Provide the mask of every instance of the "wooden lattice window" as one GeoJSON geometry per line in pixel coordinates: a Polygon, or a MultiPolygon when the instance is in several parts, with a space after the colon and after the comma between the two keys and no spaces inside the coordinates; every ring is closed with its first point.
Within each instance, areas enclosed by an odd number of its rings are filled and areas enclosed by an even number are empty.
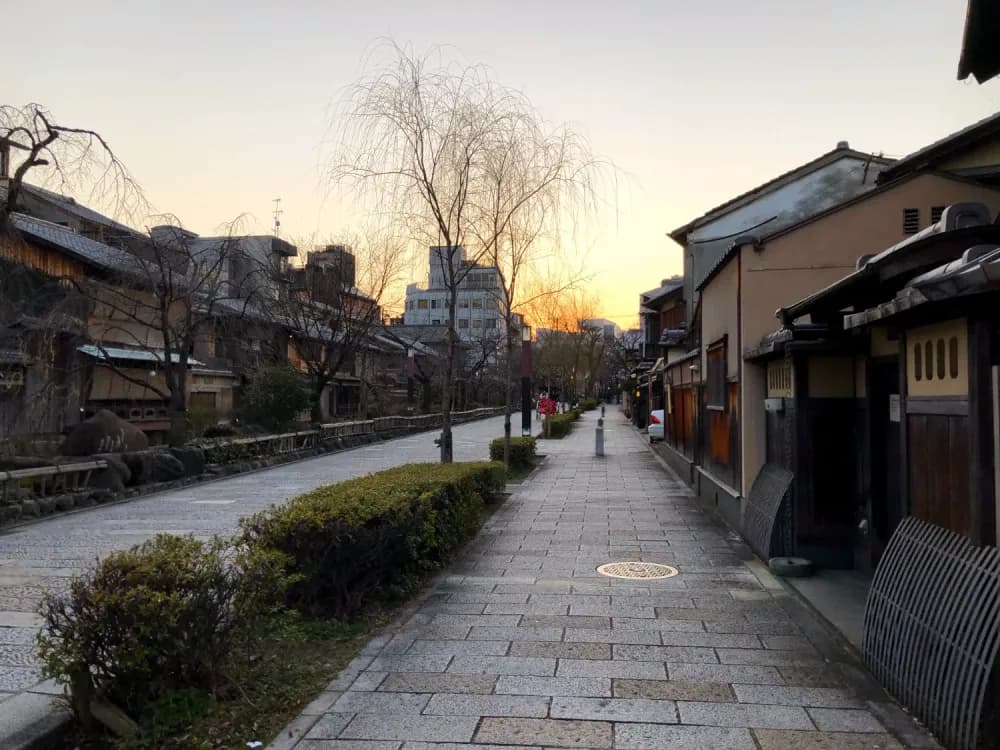
{"type": "Polygon", "coordinates": [[[914,234],[918,232],[920,227],[920,212],[919,208],[905,208],[903,211],[903,230],[904,234],[914,234]]]}

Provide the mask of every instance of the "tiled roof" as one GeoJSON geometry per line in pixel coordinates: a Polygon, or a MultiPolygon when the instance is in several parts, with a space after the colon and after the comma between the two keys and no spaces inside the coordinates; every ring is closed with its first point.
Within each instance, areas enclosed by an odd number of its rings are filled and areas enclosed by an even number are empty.
{"type": "Polygon", "coordinates": [[[15,212],[10,218],[15,229],[27,236],[57,247],[87,264],[110,270],[120,270],[135,262],[131,256],[122,250],[88,238],[60,225],[15,212]]]}
{"type": "Polygon", "coordinates": [[[80,204],[73,198],[31,184],[22,184],[22,190],[26,193],[53,204],[58,208],[74,215],[86,221],[114,229],[121,232],[136,235],[142,234],[134,229],[118,222],[94,210],[80,204]]]}

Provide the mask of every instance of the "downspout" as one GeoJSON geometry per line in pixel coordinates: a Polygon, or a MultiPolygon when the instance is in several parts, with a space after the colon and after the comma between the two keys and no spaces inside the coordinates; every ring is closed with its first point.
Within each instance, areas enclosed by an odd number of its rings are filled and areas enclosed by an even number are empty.
{"type": "Polygon", "coordinates": [[[737,325],[736,338],[738,365],[738,396],[737,403],[738,413],[737,417],[739,433],[738,448],[738,466],[737,489],[742,497],[744,493],[744,462],[745,411],[744,406],[746,394],[744,376],[742,314],[742,251],[744,246],[749,245],[756,251],[762,250],[763,246],[758,237],[751,235],[743,235],[734,240],[732,247],[735,248],[737,261],[737,325]]]}

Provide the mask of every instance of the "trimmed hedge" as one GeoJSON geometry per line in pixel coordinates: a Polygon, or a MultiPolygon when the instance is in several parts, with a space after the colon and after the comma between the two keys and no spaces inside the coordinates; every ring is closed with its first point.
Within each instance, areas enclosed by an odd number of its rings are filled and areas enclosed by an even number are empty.
{"type": "Polygon", "coordinates": [[[582,399],[579,403],[579,408],[584,411],[588,411],[596,409],[600,404],[599,399],[591,397],[582,399]]]}
{"type": "Polygon", "coordinates": [[[573,424],[580,416],[580,412],[576,409],[572,409],[566,412],[547,416],[543,425],[543,431],[541,435],[556,439],[560,439],[568,435],[572,428],[573,424]]]}
{"type": "MultiPolygon", "coordinates": [[[[534,465],[536,454],[536,437],[510,437],[510,468],[515,469],[531,469],[534,465]]],[[[490,443],[490,458],[494,461],[503,461],[504,449],[504,438],[497,438],[490,443]]]]}
{"type": "Polygon", "coordinates": [[[458,547],[479,531],[482,506],[502,489],[506,480],[503,464],[484,462],[443,464],[411,464],[317,489],[243,521],[243,541],[249,548],[282,553],[289,559],[289,572],[296,580],[287,589],[286,604],[308,614],[347,619],[357,616],[373,598],[407,590],[428,571],[447,561],[458,547]]]}

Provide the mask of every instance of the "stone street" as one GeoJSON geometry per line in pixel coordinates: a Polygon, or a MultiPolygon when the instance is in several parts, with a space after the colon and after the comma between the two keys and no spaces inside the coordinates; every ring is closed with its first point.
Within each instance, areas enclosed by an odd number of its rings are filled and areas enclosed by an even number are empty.
{"type": "MultiPolygon", "coordinates": [[[[192,534],[201,537],[234,533],[243,517],[312,488],[408,462],[437,460],[439,454],[434,442],[438,432],[429,432],[176,490],[133,501],[81,511],[0,533],[0,747],[10,747],[8,729],[23,727],[29,717],[44,713],[59,690],[48,681],[42,683],[34,646],[39,621],[36,609],[44,593],[66,587],[71,577],[83,571],[102,555],[137,544],[159,533],[192,534]]],[[[489,440],[503,434],[502,416],[455,427],[455,460],[486,460],[489,440]]]]}
{"type": "Polygon", "coordinates": [[[660,464],[614,406],[608,410],[605,459],[593,457],[596,412],[588,413],[567,439],[539,442],[548,460],[494,514],[476,539],[388,631],[372,639],[362,653],[272,743],[271,750],[433,750],[496,747],[759,750],[937,747],[868,677],[850,650],[751,555],[739,539],[701,512],[688,488],[660,464]],[[650,561],[676,567],[680,574],[664,579],[621,580],[600,576],[596,566],[613,561],[650,561]]]}

